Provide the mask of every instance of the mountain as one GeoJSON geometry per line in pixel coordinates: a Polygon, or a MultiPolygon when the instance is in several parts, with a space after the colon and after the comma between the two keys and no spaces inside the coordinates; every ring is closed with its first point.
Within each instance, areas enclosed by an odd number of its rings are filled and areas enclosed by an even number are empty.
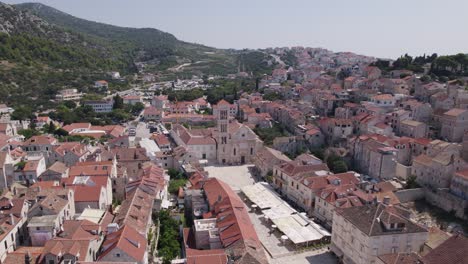
{"type": "Polygon", "coordinates": [[[257,51],[246,50],[242,51],[218,49],[197,44],[181,41],[171,34],[152,28],[138,28],[120,27],[78,18],[53,8],[39,3],[25,3],[14,6],[18,9],[32,13],[49,23],[71,32],[79,34],[92,43],[97,43],[128,55],[135,62],[142,62],[147,66],[153,66],[157,70],[165,70],[176,65],[184,65],[185,70],[206,74],[206,73],[217,74],[235,73],[239,65],[243,65],[245,69],[256,72],[268,68],[267,63],[269,56],[257,51]]]}
{"type": "Polygon", "coordinates": [[[179,41],[172,35],[156,29],[148,28],[133,28],[119,27],[102,23],[94,22],[75,17],[48,6],[38,3],[27,3],[14,6],[18,9],[31,13],[41,18],[49,23],[60,27],[68,31],[78,33],[84,36],[87,40],[127,53],[137,61],[149,61],[153,60],[165,62],[173,56],[183,55],[184,49],[189,48],[190,44],[179,41]]]}
{"type": "Polygon", "coordinates": [[[13,6],[0,3],[0,96],[1,100],[14,106],[23,105],[48,108],[57,91],[66,88],[76,88],[85,92],[95,79],[105,78],[108,71],[119,71],[124,74],[134,73],[140,70],[158,73],[160,77],[168,79],[195,74],[221,74],[236,73],[239,67],[255,74],[266,72],[272,68],[270,55],[257,51],[249,51],[223,50],[180,41],[174,35],[150,28],[134,28],[120,27],[81,19],[40,3],[26,3],[13,6]]]}

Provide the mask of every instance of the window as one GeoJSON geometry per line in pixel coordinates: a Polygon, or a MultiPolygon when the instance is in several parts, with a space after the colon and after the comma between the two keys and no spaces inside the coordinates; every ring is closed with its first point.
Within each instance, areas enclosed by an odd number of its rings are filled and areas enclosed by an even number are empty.
{"type": "Polygon", "coordinates": [[[221,124],[220,127],[221,133],[226,133],[227,131],[227,124],[221,124]]]}
{"type": "Polygon", "coordinates": [[[116,253],[116,257],[120,257],[121,256],[120,253],[116,253]]]}

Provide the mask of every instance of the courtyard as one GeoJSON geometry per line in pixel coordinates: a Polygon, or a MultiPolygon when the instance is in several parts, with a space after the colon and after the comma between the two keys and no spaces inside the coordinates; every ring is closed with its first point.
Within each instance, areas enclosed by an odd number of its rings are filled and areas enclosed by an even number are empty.
{"type": "Polygon", "coordinates": [[[209,177],[217,178],[221,180],[228,184],[235,192],[239,192],[241,188],[245,186],[252,185],[257,181],[251,172],[254,166],[252,165],[240,165],[238,166],[208,166],[203,168],[209,173],[209,177]]]}

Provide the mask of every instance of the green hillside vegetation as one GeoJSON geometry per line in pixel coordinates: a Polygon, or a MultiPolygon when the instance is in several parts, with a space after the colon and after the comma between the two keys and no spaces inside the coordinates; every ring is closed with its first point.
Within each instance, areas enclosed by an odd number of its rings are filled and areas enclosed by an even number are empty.
{"type": "MultiPolygon", "coordinates": [[[[57,91],[68,88],[76,88],[84,93],[98,79],[107,79],[106,72],[117,71],[124,75],[137,73],[136,63],[143,65],[146,72],[157,72],[161,80],[173,80],[177,78],[190,78],[193,74],[202,75],[224,75],[237,72],[240,64],[248,72],[257,75],[266,73],[273,68],[266,54],[254,51],[223,50],[180,41],[172,35],[153,28],[125,28],[84,20],[39,3],[29,3],[12,6],[0,3],[0,26],[7,30],[0,34],[0,101],[14,107],[24,106],[33,109],[49,109],[55,107],[54,99],[57,91]],[[179,69],[179,65],[185,65],[179,69]]],[[[128,88],[128,82],[118,83],[111,83],[109,88],[121,90],[128,88]]]]}
{"type": "Polygon", "coordinates": [[[465,76],[468,76],[468,54],[459,53],[455,55],[439,56],[435,53],[427,57],[426,55],[413,57],[406,54],[395,60],[391,67],[388,60],[378,60],[373,64],[385,72],[393,70],[399,70],[403,69],[410,70],[416,73],[423,73],[424,71],[423,65],[430,64],[430,69],[429,74],[434,79],[439,79],[443,80],[448,79],[454,79],[465,76]]]}

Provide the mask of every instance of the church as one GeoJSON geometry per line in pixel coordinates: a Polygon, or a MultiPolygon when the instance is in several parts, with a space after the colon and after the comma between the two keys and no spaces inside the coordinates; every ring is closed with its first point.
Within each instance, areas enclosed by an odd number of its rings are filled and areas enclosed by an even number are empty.
{"type": "Polygon", "coordinates": [[[179,124],[174,124],[170,133],[175,142],[179,146],[184,146],[193,157],[198,160],[206,160],[210,163],[229,165],[252,163],[257,152],[263,147],[263,143],[253,131],[247,126],[238,122],[235,118],[237,114],[237,105],[228,103],[227,101],[222,100],[213,107],[213,113],[216,119],[216,127],[201,129],[189,129],[179,124]]]}

